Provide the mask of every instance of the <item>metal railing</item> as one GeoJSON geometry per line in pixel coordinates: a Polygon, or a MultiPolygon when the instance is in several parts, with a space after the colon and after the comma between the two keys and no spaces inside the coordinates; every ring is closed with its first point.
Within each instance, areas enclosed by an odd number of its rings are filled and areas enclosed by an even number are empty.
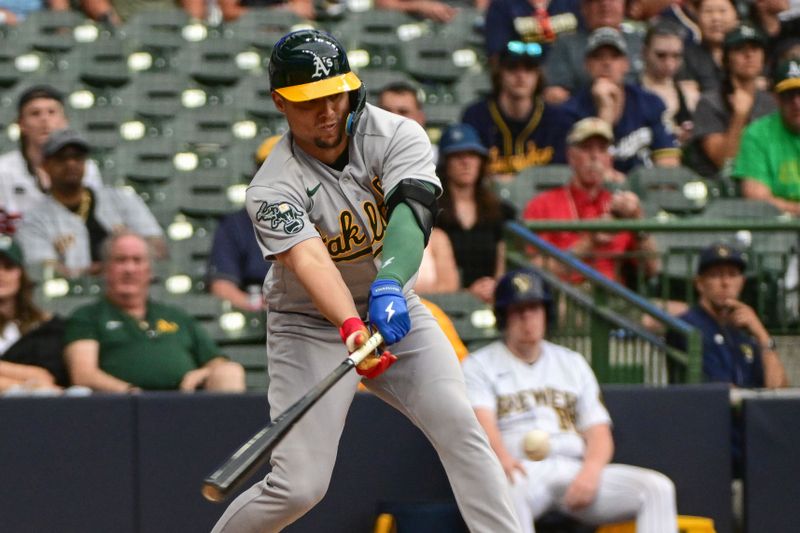
{"type": "MultiPolygon", "coordinates": [[[[699,332],[684,322],[670,315],[644,297],[607,278],[572,255],[557,248],[520,223],[510,222],[505,227],[507,260],[510,268],[529,266],[538,271],[547,281],[553,291],[556,307],[549,326],[548,337],[555,342],[569,347],[583,354],[588,359],[600,383],[641,383],[662,385],[669,383],[693,383],[701,381],[701,344],[699,332]],[[531,260],[534,255],[557,261],[562,269],[582,277],[584,281],[576,286],[531,260]],[[667,345],[662,336],[644,326],[643,319],[661,331],[670,330],[686,338],[687,350],[683,352],[667,345]]],[[[554,226],[547,229],[564,229],[554,226]]]]}

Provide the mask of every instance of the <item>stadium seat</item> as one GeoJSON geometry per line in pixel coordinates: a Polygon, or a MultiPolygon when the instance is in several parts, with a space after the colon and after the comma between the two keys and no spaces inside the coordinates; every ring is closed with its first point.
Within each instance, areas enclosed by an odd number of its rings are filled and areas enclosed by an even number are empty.
{"type": "Polygon", "coordinates": [[[284,117],[274,106],[268,84],[263,76],[252,75],[246,77],[239,82],[232,94],[235,102],[235,106],[242,115],[242,121],[234,124],[234,135],[239,139],[262,139],[276,134],[285,132],[288,128],[284,117]]]}
{"type": "Polygon", "coordinates": [[[490,95],[492,91],[492,85],[489,73],[481,70],[475,72],[469,71],[465,73],[457,80],[453,86],[453,93],[457,102],[465,106],[490,95]]]}
{"type": "Polygon", "coordinates": [[[179,51],[187,44],[182,32],[189,22],[189,16],[182,10],[146,10],[138,12],[126,22],[121,31],[121,36],[124,40],[129,59],[129,64],[135,71],[175,71],[180,69],[177,60],[179,51]]]}
{"type": "Polygon", "coordinates": [[[176,274],[183,274],[188,276],[192,279],[202,279],[206,276],[208,260],[213,242],[213,233],[203,229],[196,231],[190,238],[178,240],[169,240],[170,255],[169,260],[170,264],[166,272],[168,276],[176,274]]]}
{"type": "Polygon", "coordinates": [[[190,43],[184,46],[179,53],[177,59],[179,67],[192,78],[201,84],[213,86],[221,85],[226,86],[234,86],[247,72],[237,64],[237,56],[244,51],[246,44],[236,39],[216,38],[218,39],[208,39],[195,43],[190,43]]]}
{"type": "Polygon", "coordinates": [[[639,195],[640,199],[657,204],[663,210],[672,213],[683,215],[698,213],[703,210],[708,202],[708,188],[702,178],[689,168],[685,167],[668,168],[656,167],[651,168],[640,166],[631,171],[628,175],[628,179],[631,189],[639,195]]]}
{"type": "Polygon", "coordinates": [[[403,30],[420,28],[420,23],[412,17],[398,11],[375,9],[357,13],[351,13],[342,21],[330,27],[330,33],[339,40],[348,52],[348,57],[358,57],[359,53],[366,52],[369,56],[365,68],[392,69],[400,67],[402,51],[408,44],[414,34],[405,34],[403,30]]]}
{"type": "Polygon", "coordinates": [[[438,306],[447,314],[465,345],[472,350],[497,338],[498,333],[495,327],[495,321],[493,313],[489,306],[467,291],[460,291],[455,293],[425,294],[425,298],[438,306]]]}
{"type": "Polygon", "coordinates": [[[5,92],[22,78],[23,74],[18,68],[16,64],[16,60],[22,53],[22,47],[18,40],[0,38],[0,89],[5,92]]]}
{"type": "Polygon", "coordinates": [[[403,72],[391,69],[365,69],[359,71],[357,74],[366,88],[368,102],[377,105],[377,103],[380,92],[385,86],[396,83],[406,83],[416,87],[416,84],[410,76],[403,72]]]}
{"type": "Polygon", "coordinates": [[[127,62],[128,57],[122,41],[118,39],[106,39],[101,41],[79,44],[72,50],[67,58],[72,68],[77,70],[79,79],[91,86],[120,88],[130,80],[131,75],[127,62]]]}
{"type": "Polygon", "coordinates": [[[753,219],[762,219],[768,217],[775,217],[781,215],[782,211],[772,204],[762,200],[739,198],[718,198],[708,203],[703,213],[703,217],[713,219],[740,219],[744,218],[753,219]]]}
{"type": "Polygon", "coordinates": [[[171,121],[183,107],[182,102],[185,91],[190,87],[190,81],[186,75],[172,72],[148,72],[137,75],[119,94],[123,104],[131,108],[138,115],[157,124],[162,125],[166,121],[171,121]]]}
{"type": "Polygon", "coordinates": [[[95,106],[73,113],[72,126],[82,132],[89,144],[93,154],[100,154],[114,150],[122,141],[120,128],[123,123],[132,118],[132,112],[127,108],[120,106],[95,106]]]}
{"type": "Polygon", "coordinates": [[[223,354],[229,357],[232,361],[237,362],[244,367],[247,390],[251,392],[263,392],[267,390],[269,381],[269,377],[267,373],[267,355],[265,342],[256,342],[258,343],[238,344],[223,344],[222,349],[223,354]]]}
{"type": "Polygon", "coordinates": [[[449,84],[455,83],[465,71],[465,68],[456,64],[453,51],[457,49],[466,47],[466,42],[453,39],[446,41],[435,35],[425,35],[425,36],[405,42],[402,47],[402,62],[404,70],[420,82],[428,81],[449,84]]]}
{"type": "MultiPolygon", "coordinates": [[[[263,9],[253,9],[248,11],[246,16],[239,17],[236,21],[224,25],[224,35],[242,42],[259,50],[265,61],[269,56],[274,45],[284,35],[302,25],[311,25],[289,10],[263,9]]],[[[266,61],[261,65],[266,67],[266,61]]]]}
{"type": "Polygon", "coordinates": [[[235,122],[234,111],[231,107],[220,105],[181,110],[173,124],[175,138],[182,146],[191,147],[201,146],[213,149],[230,146],[233,142],[233,126],[235,122]]]}
{"type": "Polygon", "coordinates": [[[72,49],[76,43],[74,29],[86,20],[84,16],[78,12],[70,10],[64,11],[56,11],[43,9],[29,14],[25,19],[20,29],[18,36],[25,47],[50,54],[63,54],[72,49]]]}
{"type": "Polygon", "coordinates": [[[500,197],[510,203],[517,209],[517,213],[521,215],[529,201],[535,196],[543,191],[564,185],[571,179],[572,171],[568,165],[555,165],[531,166],[522,170],[509,182],[496,182],[493,186],[500,197]]]}

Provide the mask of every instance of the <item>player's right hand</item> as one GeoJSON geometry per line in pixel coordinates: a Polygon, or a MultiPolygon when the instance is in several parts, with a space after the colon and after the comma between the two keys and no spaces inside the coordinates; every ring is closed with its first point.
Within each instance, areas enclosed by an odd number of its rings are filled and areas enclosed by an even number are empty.
{"type": "MultiPolygon", "coordinates": [[[[345,320],[339,329],[340,335],[348,350],[351,353],[357,349],[369,339],[370,335],[369,330],[361,319],[357,317],[352,317],[345,320]]],[[[356,366],[356,370],[359,375],[372,379],[380,375],[398,359],[387,350],[380,356],[369,356],[362,361],[356,366]]]]}

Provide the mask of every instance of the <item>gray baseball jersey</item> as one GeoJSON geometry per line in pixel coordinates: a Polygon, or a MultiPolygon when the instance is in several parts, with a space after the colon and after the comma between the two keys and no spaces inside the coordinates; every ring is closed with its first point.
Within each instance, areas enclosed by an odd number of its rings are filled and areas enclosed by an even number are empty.
{"type": "Polygon", "coordinates": [[[582,432],[597,424],[610,424],[611,419],[600,398],[600,390],[595,376],[583,356],[564,347],[542,340],[540,357],[531,365],[514,356],[503,341],[497,341],[468,356],[463,363],[469,399],[474,408],[483,408],[494,412],[506,450],[523,463],[527,476],[516,478],[512,486],[512,494],[524,532],[534,532],[533,520],[551,509],[558,509],[588,523],[597,525],[605,523],[636,519],[636,532],[671,533],[677,530],[674,485],[667,477],[655,471],[626,465],[610,464],[604,468],[596,498],[592,504],[578,511],[567,509],[562,502],[565,491],[581,469],[585,448],[582,432]],[[525,459],[523,441],[526,432],[534,429],[546,431],[550,435],[551,451],[544,460],[535,462],[525,459]]]}
{"type": "MultiPolygon", "coordinates": [[[[386,219],[384,194],[398,185],[401,180],[410,178],[432,183],[440,190],[440,183],[435,173],[430,143],[424,130],[417,123],[367,104],[354,136],[349,140],[349,164],[340,172],[317,160],[292,143],[291,133],[280,140],[256,175],[247,192],[247,209],[256,226],[256,236],[265,257],[269,259],[308,238],[321,237],[352,293],[360,312],[366,307],[370,284],[379,270],[386,219]]],[[[265,285],[270,310],[303,313],[321,318],[306,292],[293,274],[279,264],[275,264],[268,274],[265,285]]]]}
{"type": "MultiPolygon", "coordinates": [[[[378,272],[386,224],[384,193],[408,177],[440,186],[434,172],[430,143],[423,129],[415,122],[367,105],[349,142],[349,162],[340,173],[301,151],[288,132],[278,143],[248,189],[247,208],[255,227],[257,239],[266,258],[272,258],[307,239],[320,237],[351,292],[362,318],[366,313],[369,288],[378,272]]],[[[520,532],[502,470],[468,402],[461,370],[453,349],[433,317],[410,288],[413,278],[405,289],[412,330],[390,348],[399,360],[378,378],[363,381],[369,390],[404,414],[426,433],[440,457],[465,520],[473,532],[512,533],[520,532]]],[[[298,423],[273,452],[271,473],[232,502],[215,527],[214,532],[277,532],[299,518],[322,498],[330,480],[345,419],[360,378],[353,372],[337,383],[298,423]]],[[[336,329],[320,314],[294,274],[276,262],[264,282],[269,306],[267,326],[270,413],[274,419],[335,368],[348,355],[336,329]]]]}

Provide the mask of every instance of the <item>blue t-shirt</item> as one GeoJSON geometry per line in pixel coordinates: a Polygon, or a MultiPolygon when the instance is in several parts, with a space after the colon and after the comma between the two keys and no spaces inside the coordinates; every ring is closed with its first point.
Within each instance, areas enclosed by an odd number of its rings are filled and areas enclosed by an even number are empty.
{"type": "Polygon", "coordinates": [[[503,115],[493,98],[479,101],[467,107],[461,121],[474,127],[479,133],[482,143],[489,148],[489,172],[493,174],[516,173],[527,167],[565,162],[564,141],[570,124],[565,115],[559,111],[557,107],[545,103],[540,99],[535,102],[533,111],[525,120],[519,121],[513,120],[503,115]]]}
{"type": "MultiPolygon", "coordinates": [[[[533,17],[534,9],[529,0],[492,0],[487,9],[485,20],[485,46],[489,57],[503,50],[508,41],[522,39],[514,26],[514,19],[520,17],[533,17]]],[[[547,12],[551,16],[571,12],[580,18],[579,0],[551,0],[547,8],[547,12]]]]}
{"type": "MultiPolygon", "coordinates": [[[[615,142],[613,149],[615,169],[626,173],[640,165],[653,167],[652,155],[660,151],[679,151],[679,144],[675,136],[668,128],[665,116],[666,108],[660,97],[638,86],[626,83],[624,87],[625,93],[625,106],[621,117],[613,127],[615,142]]],[[[563,112],[570,116],[568,121],[570,125],[586,117],[596,116],[597,112],[591,93],[591,87],[587,87],[576,94],[563,105],[563,112]]]]}
{"type": "Polygon", "coordinates": [[[269,266],[262,255],[256,239],[252,223],[245,208],[223,218],[216,231],[209,259],[209,266],[208,271],[210,279],[226,279],[236,284],[239,288],[244,290],[248,285],[262,285],[269,266]]]}
{"type": "MultiPolygon", "coordinates": [[[[710,382],[722,382],[745,388],[758,388],[764,386],[764,376],[760,346],[747,332],[739,328],[721,325],[701,307],[696,305],[679,317],[700,330],[702,339],[702,367],[704,380],[710,382]]],[[[666,339],[668,344],[682,350],[686,349],[685,337],[670,333],[666,339]]]]}

